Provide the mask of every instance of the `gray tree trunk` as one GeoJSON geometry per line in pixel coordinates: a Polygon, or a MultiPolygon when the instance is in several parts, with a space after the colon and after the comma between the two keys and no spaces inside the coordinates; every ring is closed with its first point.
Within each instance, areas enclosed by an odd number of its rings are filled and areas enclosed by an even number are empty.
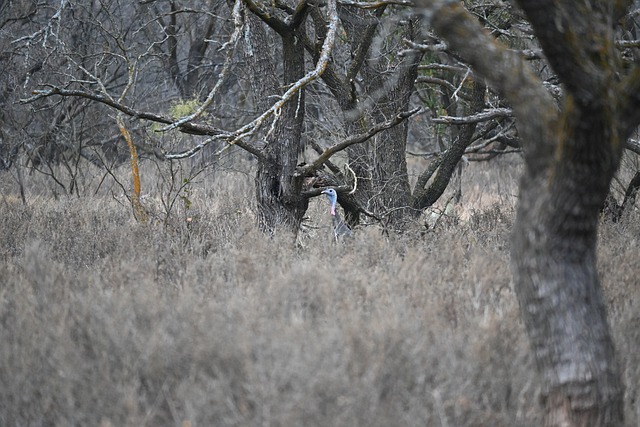
{"type": "MultiPolygon", "coordinates": [[[[259,225],[268,232],[283,227],[294,232],[298,230],[308,206],[308,200],[302,196],[302,178],[295,178],[294,174],[302,146],[301,139],[305,108],[304,91],[302,88],[295,97],[284,105],[279,119],[272,134],[268,136],[263,158],[259,162],[255,180],[259,225]]],[[[291,37],[282,37],[284,70],[284,84],[293,83],[304,76],[304,47],[292,33],[291,37]]]]}
{"type": "MultiPolygon", "coordinates": [[[[385,215],[386,223],[393,228],[401,229],[405,225],[405,221],[415,216],[412,206],[411,192],[406,161],[406,146],[408,131],[408,122],[404,123],[380,133],[365,144],[350,147],[348,151],[350,160],[355,172],[361,179],[359,186],[361,197],[367,200],[369,210],[385,215]]],[[[421,55],[417,52],[413,52],[389,62],[381,59],[379,52],[371,51],[362,69],[363,87],[367,96],[362,98],[366,106],[371,103],[370,111],[365,115],[371,123],[381,122],[398,113],[409,109],[410,98],[414,91],[421,55]],[[394,73],[389,77],[389,69],[393,69],[394,73]]],[[[416,38],[418,19],[414,18],[407,20],[402,29],[402,37],[411,40],[416,38]]]]}
{"type": "Polygon", "coordinates": [[[418,1],[432,12],[434,29],[511,103],[518,120],[518,130],[523,142],[526,166],[522,180],[517,220],[514,228],[512,257],[516,291],[538,369],[544,382],[543,399],[546,411],[545,426],[621,426],[623,422],[623,390],[619,368],[616,362],[596,266],[597,229],[599,213],[608,191],[610,181],[618,166],[624,141],[640,121],[640,69],[636,68],[624,77],[613,38],[614,25],[622,14],[619,5],[604,1],[522,1],[521,5],[534,28],[547,58],[566,87],[566,93],[561,112],[522,58],[496,42],[464,8],[460,3],[436,4],[429,0],[418,1]]]}
{"type": "Polygon", "coordinates": [[[622,423],[622,389],[597,272],[596,247],[598,218],[601,206],[608,192],[608,185],[618,163],[619,150],[607,141],[608,125],[604,125],[602,112],[580,112],[566,119],[565,138],[559,139],[561,150],[543,174],[528,167],[522,180],[519,208],[513,236],[513,253],[515,280],[523,319],[525,323],[540,373],[547,388],[544,393],[548,415],[547,426],[616,426],[622,423]]]}
{"type": "MultiPolygon", "coordinates": [[[[342,20],[352,52],[353,57],[345,75],[339,75],[333,70],[326,71],[322,78],[334,95],[344,114],[345,131],[349,134],[365,133],[373,124],[382,122],[408,108],[410,98],[414,90],[421,54],[416,52],[389,61],[377,52],[373,52],[371,47],[377,35],[379,19],[385,11],[385,7],[380,7],[374,12],[340,8],[342,20]]],[[[400,228],[409,215],[413,214],[411,194],[406,163],[406,145],[408,126],[406,122],[380,133],[364,144],[356,144],[347,148],[350,166],[358,179],[356,197],[360,205],[385,217],[390,226],[400,228]]],[[[411,39],[415,38],[417,18],[408,19],[402,30],[402,36],[411,39]]],[[[354,204],[353,209],[344,205],[346,220],[351,226],[357,224],[360,212],[354,204]]],[[[316,16],[317,23],[322,21],[316,16]]],[[[387,42],[394,38],[389,36],[387,42]]]]}
{"type": "MultiPolygon", "coordinates": [[[[419,212],[433,205],[442,195],[448,186],[451,179],[464,154],[466,149],[470,144],[476,127],[475,123],[464,125],[459,129],[454,132],[455,136],[450,145],[444,152],[440,158],[433,160],[434,163],[418,177],[413,194],[414,209],[419,212]],[[430,181],[429,185],[426,184],[430,181]]],[[[486,87],[482,82],[474,81],[472,95],[471,93],[472,101],[470,107],[471,113],[481,111],[484,105],[484,95],[486,87]]]]}
{"type": "MultiPolygon", "coordinates": [[[[255,181],[259,225],[264,231],[271,232],[281,229],[297,232],[308,206],[308,200],[302,196],[302,178],[295,178],[294,173],[302,147],[301,140],[305,111],[305,101],[303,89],[294,98],[285,104],[272,132],[267,134],[263,155],[259,158],[255,181]]],[[[250,70],[249,77],[258,110],[263,111],[271,106],[276,96],[281,95],[283,88],[303,77],[305,72],[304,63],[304,47],[295,33],[295,29],[282,29],[278,32],[282,45],[282,59],[276,59],[274,55],[273,41],[265,31],[264,24],[254,16],[250,16],[248,21],[251,46],[245,49],[245,57],[250,70]],[[276,72],[281,68],[284,76],[279,80],[276,72]]]]}

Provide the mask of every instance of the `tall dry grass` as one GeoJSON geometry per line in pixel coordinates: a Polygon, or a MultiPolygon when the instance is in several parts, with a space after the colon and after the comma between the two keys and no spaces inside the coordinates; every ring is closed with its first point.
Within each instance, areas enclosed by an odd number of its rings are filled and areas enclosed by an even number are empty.
{"type": "MultiPolygon", "coordinates": [[[[264,236],[255,227],[252,189],[247,175],[207,175],[189,191],[190,206],[181,205],[169,216],[144,224],[134,222],[130,209],[105,192],[94,196],[51,198],[32,187],[27,207],[11,193],[12,181],[2,176],[0,252],[0,426],[298,426],[538,426],[538,387],[512,288],[509,266],[509,233],[514,211],[509,203],[471,213],[467,221],[440,221],[436,229],[426,232],[420,225],[401,236],[385,236],[375,227],[359,229],[352,243],[332,245],[324,200],[312,200],[307,229],[296,242],[290,235],[264,236]]],[[[617,224],[604,224],[601,234],[600,264],[613,329],[627,385],[626,405],[628,426],[638,425],[640,407],[636,400],[640,378],[637,245],[640,220],[635,216],[617,224]]],[[[163,210],[156,194],[145,201],[151,209],[163,210]]]]}

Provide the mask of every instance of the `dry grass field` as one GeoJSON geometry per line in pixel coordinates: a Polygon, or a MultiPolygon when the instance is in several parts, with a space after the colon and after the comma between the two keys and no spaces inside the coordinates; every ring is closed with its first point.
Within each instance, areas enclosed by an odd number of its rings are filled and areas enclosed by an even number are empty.
{"type": "MultiPolygon", "coordinates": [[[[488,166],[472,165],[464,185],[465,197],[457,218],[444,217],[429,231],[421,224],[401,235],[385,235],[375,226],[359,228],[353,241],[343,245],[331,244],[325,199],[313,200],[307,226],[297,242],[289,235],[265,236],[255,228],[252,181],[246,174],[228,172],[202,174],[182,196],[170,215],[144,224],[135,222],[130,209],[104,187],[96,194],[54,198],[35,177],[29,177],[27,205],[21,204],[15,183],[8,174],[0,177],[0,426],[498,426],[538,426],[540,416],[537,401],[539,391],[511,283],[509,264],[509,235],[514,215],[515,183],[489,175],[488,166]]],[[[626,383],[626,425],[640,424],[640,278],[638,247],[640,220],[635,212],[620,223],[604,223],[601,229],[600,266],[615,340],[626,383]]],[[[143,169],[143,188],[155,195],[145,198],[146,205],[161,212],[159,178],[143,169]]]]}

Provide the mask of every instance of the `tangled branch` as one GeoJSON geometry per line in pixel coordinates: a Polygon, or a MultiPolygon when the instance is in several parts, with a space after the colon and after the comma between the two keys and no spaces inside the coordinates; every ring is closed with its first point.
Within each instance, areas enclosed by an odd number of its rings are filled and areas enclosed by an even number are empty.
{"type": "Polygon", "coordinates": [[[416,108],[409,111],[398,113],[395,117],[388,121],[376,125],[370,128],[367,132],[353,136],[326,149],[324,151],[314,162],[301,168],[296,171],[295,176],[299,177],[306,176],[317,170],[335,154],[354,144],[361,143],[366,141],[378,133],[387,129],[394,127],[421,110],[420,108],[416,108]]]}

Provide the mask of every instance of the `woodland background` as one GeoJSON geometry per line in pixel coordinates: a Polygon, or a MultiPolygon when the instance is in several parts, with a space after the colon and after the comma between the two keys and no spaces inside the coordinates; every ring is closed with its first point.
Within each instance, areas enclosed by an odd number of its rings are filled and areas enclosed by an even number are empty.
{"type": "MultiPolygon", "coordinates": [[[[271,120],[240,143],[212,137],[212,129],[232,132],[253,121],[273,102],[253,95],[261,80],[246,63],[247,33],[241,34],[234,55],[226,57],[234,30],[233,4],[222,2],[63,2],[0,1],[0,54],[3,66],[0,84],[0,340],[0,425],[62,425],[328,425],[539,426],[544,415],[538,403],[540,387],[516,300],[510,268],[510,241],[523,163],[512,113],[496,93],[478,85],[470,70],[431,33],[412,41],[404,31],[409,15],[405,2],[389,2],[383,12],[344,2],[341,6],[379,17],[384,24],[371,34],[372,58],[383,58],[349,86],[375,113],[352,129],[328,83],[319,79],[306,86],[304,123],[294,169],[312,164],[324,149],[393,119],[399,112],[412,112],[388,130],[333,156],[331,165],[306,175],[302,193],[307,203],[296,230],[272,228],[260,197],[259,166],[255,153],[269,144],[271,120]],[[132,118],[85,96],[39,97],[41,89],[77,87],[122,97],[135,112],[152,112],[173,121],[197,112],[218,83],[213,102],[199,114],[201,128],[161,132],[162,122],[132,118]],[[343,189],[344,213],[356,215],[354,240],[335,245],[326,200],[316,195],[328,183],[343,189]],[[407,187],[413,201],[406,215],[396,215],[400,201],[386,199],[399,156],[384,160],[385,143],[403,137],[407,187]],[[411,49],[422,53],[402,109],[383,92],[407,83],[398,77],[403,56],[411,49]],[[136,190],[130,147],[135,147],[141,192],[136,190]],[[372,177],[364,196],[347,194],[354,185],[368,186],[363,176],[372,177]],[[122,58],[138,60],[133,86],[130,72],[122,58]],[[377,83],[383,95],[370,96],[377,83]]],[[[637,255],[640,216],[634,201],[640,165],[636,135],[629,142],[600,222],[598,264],[610,324],[625,385],[625,426],[640,424],[640,327],[637,255]]],[[[552,93],[562,93],[519,10],[509,2],[468,2],[467,7],[497,36],[530,59],[552,93]]],[[[358,50],[345,29],[337,40],[333,55],[355,64],[358,50]]],[[[631,9],[628,32],[621,37],[625,58],[634,62],[637,9],[631,9]]],[[[275,58],[283,54],[274,34],[265,32],[275,58]]],[[[284,75],[283,63],[273,73],[284,75]]]]}

